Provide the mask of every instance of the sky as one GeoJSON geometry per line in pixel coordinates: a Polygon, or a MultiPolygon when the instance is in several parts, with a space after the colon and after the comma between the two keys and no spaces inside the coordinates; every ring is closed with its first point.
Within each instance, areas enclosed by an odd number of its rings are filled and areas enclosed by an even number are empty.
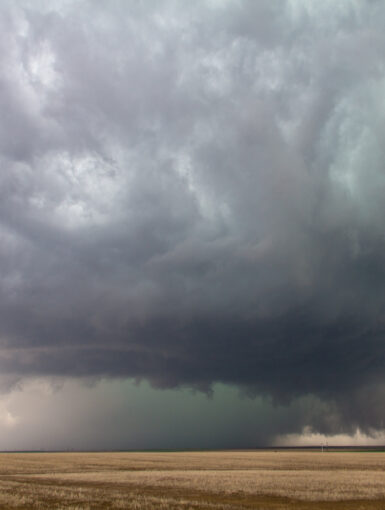
{"type": "Polygon", "coordinates": [[[0,449],[244,448],[265,445],[329,441],[385,443],[385,200],[385,4],[377,0],[199,0],[192,2],[172,0],[1,0],[0,15],[0,449]]]}

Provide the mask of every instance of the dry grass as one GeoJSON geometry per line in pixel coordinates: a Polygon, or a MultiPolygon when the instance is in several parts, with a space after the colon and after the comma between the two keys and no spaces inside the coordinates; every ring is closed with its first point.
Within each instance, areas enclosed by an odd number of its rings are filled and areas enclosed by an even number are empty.
{"type": "Polygon", "coordinates": [[[52,453],[0,454],[0,509],[66,509],[70,510],[129,509],[143,510],[168,509],[196,510],[201,509],[224,510],[246,509],[281,510],[288,509],[333,510],[385,509],[385,453],[331,452],[258,451],[254,452],[120,453],[52,453]]]}

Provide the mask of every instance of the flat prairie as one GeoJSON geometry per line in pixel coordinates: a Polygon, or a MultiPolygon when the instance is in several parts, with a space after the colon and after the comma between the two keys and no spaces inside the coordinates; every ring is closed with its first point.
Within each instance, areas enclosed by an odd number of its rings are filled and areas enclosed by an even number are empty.
{"type": "Polygon", "coordinates": [[[277,510],[293,509],[304,510],[385,510],[385,452],[300,451],[296,450],[257,451],[179,452],[47,453],[0,453],[0,509],[59,509],[78,510],[82,509],[189,510],[209,509],[214,510],[240,510],[244,509],[277,510]]]}

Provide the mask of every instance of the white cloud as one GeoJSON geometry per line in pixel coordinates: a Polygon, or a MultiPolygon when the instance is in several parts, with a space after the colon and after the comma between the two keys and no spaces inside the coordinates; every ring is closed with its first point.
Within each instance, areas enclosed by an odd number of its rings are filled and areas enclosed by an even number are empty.
{"type": "Polygon", "coordinates": [[[305,428],[302,433],[281,435],[277,436],[274,441],[274,445],[279,446],[301,446],[325,448],[327,446],[331,447],[346,446],[383,446],[385,443],[385,431],[376,431],[371,435],[365,434],[358,429],[352,434],[338,434],[326,435],[313,432],[309,429],[305,428]]]}

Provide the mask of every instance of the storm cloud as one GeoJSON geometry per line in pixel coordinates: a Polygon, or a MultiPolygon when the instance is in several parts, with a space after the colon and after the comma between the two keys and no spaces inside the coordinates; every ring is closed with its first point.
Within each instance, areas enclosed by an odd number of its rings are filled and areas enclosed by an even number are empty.
{"type": "Polygon", "coordinates": [[[385,7],[382,2],[358,0],[216,1],[34,1],[2,2],[0,15],[0,369],[6,389],[25,377],[136,378],[161,388],[190,387],[208,391],[216,383],[232,384],[250,395],[265,395],[282,404],[310,396],[329,406],[334,419],[324,422],[318,411],[303,422],[325,433],[384,428],[385,411],[377,408],[384,396],[385,372],[385,170],[385,7]]]}

